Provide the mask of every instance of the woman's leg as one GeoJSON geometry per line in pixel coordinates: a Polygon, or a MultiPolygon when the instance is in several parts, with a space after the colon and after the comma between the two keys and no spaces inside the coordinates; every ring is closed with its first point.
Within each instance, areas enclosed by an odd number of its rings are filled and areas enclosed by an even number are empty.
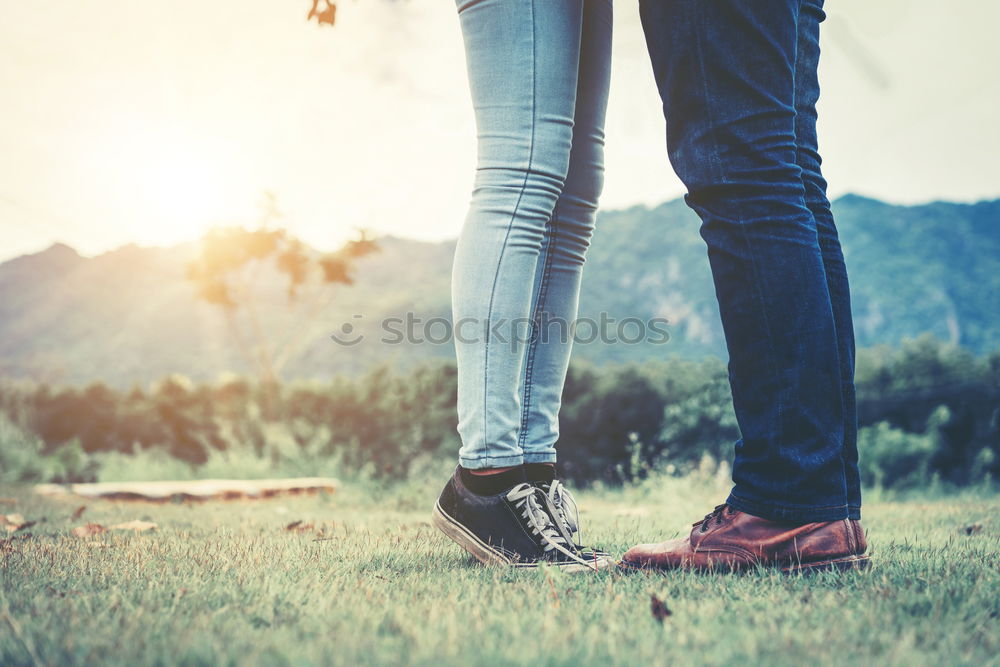
{"type": "Polygon", "coordinates": [[[558,414],[572,347],[572,323],[576,320],[585,254],[592,236],[604,175],[604,126],[611,72],[612,0],[584,0],[576,101],[571,154],[566,181],[545,234],[536,271],[532,303],[533,333],[527,347],[521,386],[522,417],[519,441],[526,463],[548,463],[556,461],[555,444],[558,438],[558,414]]]}
{"type": "Polygon", "coordinates": [[[584,0],[459,0],[458,7],[465,42],[470,83],[478,130],[478,164],[471,206],[456,249],[452,288],[458,373],[458,401],[461,466],[472,470],[520,465],[524,460],[518,438],[521,419],[519,388],[530,321],[532,292],[543,236],[565,182],[570,162],[584,0]]]}

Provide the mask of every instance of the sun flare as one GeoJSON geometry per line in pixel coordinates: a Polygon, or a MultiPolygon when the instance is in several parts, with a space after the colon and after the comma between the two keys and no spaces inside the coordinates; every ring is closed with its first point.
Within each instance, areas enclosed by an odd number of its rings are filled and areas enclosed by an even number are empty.
{"type": "Polygon", "coordinates": [[[89,155],[97,180],[104,182],[94,190],[103,192],[131,237],[141,244],[163,245],[198,238],[213,226],[249,221],[260,190],[252,185],[245,165],[241,163],[238,152],[218,140],[175,128],[131,120],[115,126],[89,155]]]}

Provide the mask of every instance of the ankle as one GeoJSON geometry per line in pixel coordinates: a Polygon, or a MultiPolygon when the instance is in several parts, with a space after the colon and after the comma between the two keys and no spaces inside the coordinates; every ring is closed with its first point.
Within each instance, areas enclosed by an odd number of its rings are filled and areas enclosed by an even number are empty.
{"type": "Polygon", "coordinates": [[[527,481],[525,474],[524,466],[520,465],[508,468],[494,468],[470,470],[463,467],[459,468],[461,481],[464,486],[477,495],[489,496],[498,494],[516,485],[527,481]]]}
{"type": "Polygon", "coordinates": [[[527,463],[523,465],[528,482],[536,484],[551,484],[555,477],[555,463],[527,463]]]}

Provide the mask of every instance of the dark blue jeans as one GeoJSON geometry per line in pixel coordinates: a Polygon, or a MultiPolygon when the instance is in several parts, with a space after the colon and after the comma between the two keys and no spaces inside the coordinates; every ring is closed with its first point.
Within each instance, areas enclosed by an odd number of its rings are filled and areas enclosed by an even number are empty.
{"type": "Polygon", "coordinates": [[[737,443],[730,506],[767,519],[805,522],[860,518],[861,497],[857,459],[853,329],[846,269],[820,168],[816,132],[820,22],[825,18],[820,0],[641,0],[642,21],[666,120],[669,161],[688,189],[686,200],[702,219],[701,234],[706,242],[730,358],[729,371],[734,403],[742,438],[737,443]]]}

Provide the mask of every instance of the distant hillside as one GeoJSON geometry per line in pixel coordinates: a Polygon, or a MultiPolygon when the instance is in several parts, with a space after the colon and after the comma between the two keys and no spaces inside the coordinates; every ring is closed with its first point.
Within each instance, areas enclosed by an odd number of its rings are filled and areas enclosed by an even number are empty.
{"type": "MultiPolygon", "coordinates": [[[[185,265],[198,252],[195,243],[169,248],[124,247],[88,260],[63,244],[0,264],[0,372],[7,376],[77,384],[99,379],[121,386],[151,381],[172,372],[208,379],[227,371],[246,372],[219,311],[195,299],[193,287],[185,278],[185,265]]],[[[851,275],[858,341],[861,346],[892,344],[927,331],[980,352],[1000,348],[1000,200],[969,205],[944,203],[905,207],[849,195],[834,203],[851,275]]],[[[597,319],[603,311],[614,318],[663,316],[670,321],[671,341],[663,345],[577,345],[577,356],[599,363],[676,356],[724,355],[724,345],[704,245],[698,233],[698,220],[679,199],[651,209],[643,207],[601,213],[585,276],[580,315],[597,319]]],[[[334,303],[309,325],[283,319],[283,293],[274,276],[265,276],[261,289],[266,296],[264,319],[278,332],[301,329],[305,343],[286,368],[285,378],[320,378],[362,371],[378,361],[407,366],[427,358],[452,356],[451,344],[387,345],[378,341],[380,319],[412,312],[424,320],[449,317],[449,278],[454,242],[436,244],[385,237],[381,251],[360,261],[354,286],[335,288],[334,303]],[[338,346],[328,337],[346,321],[360,327],[367,340],[353,347],[338,346]]]]}
{"type": "MultiPolygon", "coordinates": [[[[851,194],[833,202],[850,275],[858,345],[894,344],[924,332],[982,353],[1000,347],[1000,200],[972,204],[934,203],[917,206],[896,206],[851,194]]],[[[699,220],[679,199],[652,209],[641,207],[607,213],[601,218],[588,261],[582,307],[587,314],[606,309],[617,314],[664,315],[673,322],[671,352],[693,357],[709,353],[723,355],[725,349],[705,247],[698,233],[699,220]]],[[[636,358],[636,350],[619,345],[607,352],[616,358],[636,358]]]]}

